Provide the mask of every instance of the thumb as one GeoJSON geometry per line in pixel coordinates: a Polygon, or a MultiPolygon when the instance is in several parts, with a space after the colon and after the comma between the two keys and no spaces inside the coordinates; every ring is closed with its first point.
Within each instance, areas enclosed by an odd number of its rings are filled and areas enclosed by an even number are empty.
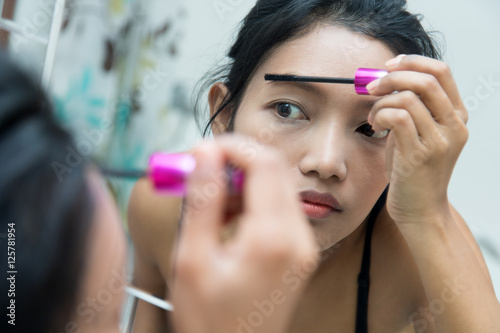
{"type": "Polygon", "coordinates": [[[227,194],[227,181],[225,175],[225,160],[222,151],[213,143],[203,143],[194,150],[193,155],[196,161],[196,165],[195,169],[188,179],[187,190],[187,194],[181,231],[181,240],[184,239],[186,244],[190,244],[190,249],[206,252],[208,246],[215,246],[217,242],[225,211],[225,205],[227,194]]]}

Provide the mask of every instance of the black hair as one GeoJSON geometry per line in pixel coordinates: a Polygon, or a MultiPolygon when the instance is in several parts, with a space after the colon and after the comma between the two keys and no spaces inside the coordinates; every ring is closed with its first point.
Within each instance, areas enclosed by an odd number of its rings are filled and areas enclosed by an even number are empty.
{"type": "Polygon", "coordinates": [[[206,74],[197,88],[199,92],[195,98],[195,117],[199,122],[200,114],[200,103],[203,93],[216,82],[223,82],[228,89],[228,93],[203,130],[203,137],[207,134],[214,120],[225,109],[231,110],[226,131],[232,131],[234,118],[247,86],[256,70],[275,49],[288,40],[302,35],[310,31],[318,24],[323,23],[340,26],[376,39],[380,40],[396,54],[418,54],[441,60],[441,54],[435,42],[420,24],[421,16],[408,13],[406,0],[259,0],[244,19],[236,40],[228,53],[229,63],[206,74]]]}
{"type": "Polygon", "coordinates": [[[0,326],[2,332],[38,332],[61,331],[74,315],[78,295],[86,268],[85,259],[94,209],[94,205],[91,199],[85,162],[77,166],[60,182],[52,166],[53,161],[64,161],[67,152],[65,147],[73,145],[71,136],[57,124],[52,115],[51,108],[45,95],[33,81],[13,64],[5,53],[0,50],[0,262],[0,283],[2,318],[0,326]],[[13,319],[11,313],[15,314],[15,327],[8,323],[13,319]],[[15,311],[9,309],[13,300],[15,305],[15,311]],[[14,279],[6,279],[14,275],[14,279]]]}

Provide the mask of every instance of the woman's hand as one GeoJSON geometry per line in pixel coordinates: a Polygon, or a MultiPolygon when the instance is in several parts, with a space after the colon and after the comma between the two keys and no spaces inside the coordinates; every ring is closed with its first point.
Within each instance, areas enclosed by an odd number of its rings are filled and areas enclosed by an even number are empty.
{"type": "Polygon", "coordinates": [[[430,322],[420,316],[421,310],[430,311],[433,324],[437,332],[498,332],[500,325],[500,307],[480,251],[464,221],[457,212],[450,208],[447,196],[447,187],[455,164],[468,138],[466,124],[468,116],[449,68],[446,64],[429,58],[413,55],[398,57],[386,64],[391,72],[380,80],[368,87],[372,95],[383,96],[374,106],[369,121],[376,131],[390,129],[386,150],[386,161],[390,179],[390,186],[387,201],[387,210],[398,225],[413,255],[425,292],[416,308],[420,309],[409,317],[417,330],[425,330],[430,322]],[[454,298],[450,299],[443,296],[453,288],[454,298]],[[436,312],[436,303],[444,306],[436,312]]]}
{"type": "Polygon", "coordinates": [[[176,275],[173,292],[174,322],[179,332],[187,333],[252,331],[257,332],[284,332],[293,310],[298,301],[310,275],[317,266],[318,256],[312,231],[300,208],[293,186],[289,181],[284,162],[279,159],[277,153],[242,137],[228,136],[200,146],[193,151],[198,165],[190,179],[176,260],[176,275]],[[228,198],[225,184],[218,175],[222,175],[228,162],[245,171],[245,179],[242,208],[238,218],[238,229],[231,239],[223,241],[219,238],[226,219],[228,198]],[[300,270],[302,279],[299,287],[293,290],[283,282],[283,275],[292,268],[300,270]]]}
{"type": "Polygon", "coordinates": [[[426,57],[414,55],[401,55],[385,63],[390,73],[381,79],[373,82],[368,86],[371,95],[383,96],[374,106],[369,116],[369,121],[375,131],[390,130],[386,150],[386,161],[390,185],[387,202],[388,212],[397,223],[423,223],[445,217],[450,215],[447,193],[448,184],[455,164],[468,138],[468,132],[466,125],[468,115],[449,67],[445,63],[426,57]]]}

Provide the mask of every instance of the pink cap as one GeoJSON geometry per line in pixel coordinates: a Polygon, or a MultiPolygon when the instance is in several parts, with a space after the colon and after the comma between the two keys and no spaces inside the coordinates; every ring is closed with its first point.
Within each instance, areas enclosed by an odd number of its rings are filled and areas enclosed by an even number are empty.
{"type": "Polygon", "coordinates": [[[387,75],[389,71],[378,69],[364,68],[360,68],[356,71],[354,83],[356,92],[360,95],[370,95],[366,87],[369,83],[377,79],[379,79],[387,75]]]}
{"type": "MultiPolygon", "coordinates": [[[[156,153],[151,156],[149,162],[149,176],[157,192],[163,193],[168,195],[177,196],[182,196],[186,194],[186,187],[187,179],[194,170],[196,165],[196,161],[193,155],[181,153],[174,154],[162,153],[156,153]]],[[[244,173],[239,169],[228,168],[229,179],[228,190],[230,194],[237,194],[242,192],[244,180],[244,173]]]]}
{"type": "Polygon", "coordinates": [[[149,176],[152,181],[155,188],[158,192],[176,196],[181,196],[185,194],[186,190],[185,183],[186,185],[187,178],[195,168],[195,159],[192,155],[179,153],[180,154],[174,154],[156,153],[151,156],[149,162],[149,176]]]}

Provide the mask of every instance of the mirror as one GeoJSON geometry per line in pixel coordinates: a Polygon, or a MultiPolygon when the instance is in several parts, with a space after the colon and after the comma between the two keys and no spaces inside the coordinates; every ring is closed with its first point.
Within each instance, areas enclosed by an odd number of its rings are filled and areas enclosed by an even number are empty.
{"type": "MultiPolygon", "coordinates": [[[[155,152],[185,152],[201,139],[200,126],[204,128],[207,118],[196,120],[192,113],[197,84],[205,73],[228,60],[224,57],[237,34],[242,19],[254,5],[255,1],[229,0],[152,1],[138,0],[86,1],[66,0],[64,15],[60,15],[60,34],[55,40],[53,62],[47,63],[47,46],[49,42],[55,2],[38,1],[36,7],[24,0],[0,0],[3,15],[0,24],[0,45],[7,45],[34,74],[41,78],[44,67],[54,65],[47,83],[58,118],[75,134],[76,157],[91,157],[106,167],[122,170],[147,170],[149,157],[155,152]],[[17,29],[33,32],[31,40],[12,33],[17,29]]],[[[469,112],[468,126],[470,137],[455,167],[448,191],[449,200],[467,222],[480,246],[489,268],[498,298],[500,294],[500,240],[500,224],[494,210],[500,203],[498,170],[500,162],[496,127],[500,120],[500,67],[497,60],[500,49],[498,41],[500,3],[487,0],[473,2],[462,0],[454,1],[408,0],[410,12],[423,14],[425,29],[440,32],[433,35],[444,51],[444,60],[450,65],[463,101],[469,112]]],[[[135,181],[108,177],[109,186],[118,205],[124,228],[128,234],[127,211],[135,181]]],[[[141,304],[129,301],[127,312],[159,310],[140,310],[141,304]]],[[[201,99],[202,110],[208,109],[206,92],[201,99]]],[[[134,249],[133,236],[129,241],[130,249],[134,249]]],[[[152,295],[163,297],[156,292],[149,290],[152,295]]],[[[130,250],[130,263],[134,258],[130,250]]]]}

